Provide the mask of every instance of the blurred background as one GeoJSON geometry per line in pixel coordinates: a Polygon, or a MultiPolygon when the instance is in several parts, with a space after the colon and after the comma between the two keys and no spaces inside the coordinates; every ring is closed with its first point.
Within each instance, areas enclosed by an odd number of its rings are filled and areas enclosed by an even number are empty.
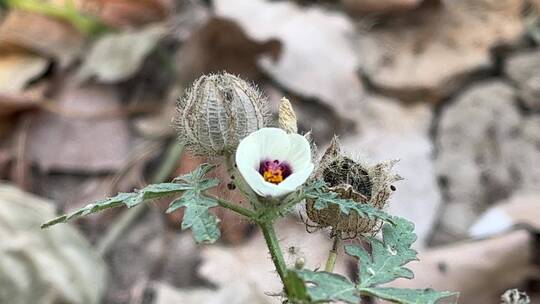
{"type": "MultiPolygon", "coordinates": [[[[395,282],[395,286],[461,291],[460,304],[500,303],[503,292],[516,287],[529,293],[532,303],[540,303],[540,101],[540,0],[339,0],[329,1],[211,0],[2,0],[0,11],[0,304],[174,303],[251,304],[279,303],[279,299],[264,294],[279,292],[279,284],[258,229],[231,213],[215,210],[221,219],[222,239],[214,246],[196,246],[189,232],[180,231],[182,214],[164,215],[168,200],[128,210],[120,208],[40,231],[39,225],[57,213],[73,210],[93,201],[188,172],[204,160],[183,152],[171,123],[177,99],[196,77],[225,70],[255,83],[268,98],[274,113],[282,96],[288,97],[296,110],[302,132],[311,130],[321,151],[337,133],[347,151],[368,162],[400,158],[395,170],[405,178],[398,186],[387,211],[415,222],[421,261],[410,264],[417,278],[395,282]]],[[[308,267],[321,267],[331,246],[324,231],[308,235],[298,215],[293,214],[278,226],[287,261],[292,264],[299,258],[305,259],[308,267]]],[[[341,256],[336,270],[351,275],[357,270],[353,260],[341,256]]],[[[237,194],[221,189],[229,197],[237,194]]]]}

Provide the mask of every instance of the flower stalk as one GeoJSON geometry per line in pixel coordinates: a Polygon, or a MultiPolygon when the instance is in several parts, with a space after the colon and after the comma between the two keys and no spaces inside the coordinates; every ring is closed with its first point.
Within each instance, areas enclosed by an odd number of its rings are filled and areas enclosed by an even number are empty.
{"type": "Polygon", "coordinates": [[[220,198],[214,197],[214,198],[220,206],[230,210],[246,217],[253,220],[256,218],[256,213],[252,211],[237,204],[232,203],[226,200],[220,198]]]}
{"type": "MultiPolygon", "coordinates": [[[[274,227],[275,216],[266,217],[261,215],[270,214],[275,214],[276,212],[267,207],[264,208],[258,212],[253,211],[222,199],[216,198],[219,205],[246,217],[257,223],[260,228],[263,235],[275,268],[284,286],[284,290],[287,295],[287,283],[286,279],[287,267],[285,261],[274,227]]],[[[232,177],[233,183],[250,201],[251,205],[255,208],[261,207],[261,203],[257,197],[245,183],[233,164],[231,157],[226,156],[227,173],[232,177]]]]}
{"type": "Polygon", "coordinates": [[[335,234],[333,239],[333,243],[332,247],[329,251],[329,254],[326,262],[325,271],[328,272],[333,272],[337,258],[338,253],[338,249],[340,241],[339,234],[335,234]]]}
{"type": "Polygon", "coordinates": [[[283,254],[278,241],[277,236],[274,229],[272,220],[267,222],[260,222],[259,226],[267,244],[271,259],[282,282],[284,286],[284,290],[287,295],[287,284],[286,275],[287,269],[283,254]]]}

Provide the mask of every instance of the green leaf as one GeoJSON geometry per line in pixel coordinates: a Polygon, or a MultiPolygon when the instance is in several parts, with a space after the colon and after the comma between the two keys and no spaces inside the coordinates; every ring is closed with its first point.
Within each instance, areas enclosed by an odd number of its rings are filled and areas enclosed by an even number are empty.
{"type": "Polygon", "coordinates": [[[308,286],[307,291],[312,301],[317,302],[342,301],[353,304],[359,303],[360,299],[358,291],[354,283],[352,283],[349,279],[337,274],[326,272],[317,272],[306,270],[296,271],[300,277],[306,284],[308,286]]]}
{"type": "Polygon", "coordinates": [[[205,163],[200,166],[191,172],[175,178],[173,181],[176,182],[180,181],[188,183],[192,185],[198,185],[201,187],[209,188],[212,186],[204,185],[199,185],[205,183],[214,183],[217,181],[214,179],[205,179],[205,175],[207,174],[217,166],[215,165],[205,163]]]}
{"type": "Polygon", "coordinates": [[[219,220],[214,215],[209,212],[209,209],[218,205],[215,200],[205,196],[197,190],[189,190],[180,198],[172,202],[166,213],[170,213],[184,206],[186,209],[182,223],[182,229],[185,230],[191,228],[195,239],[199,243],[214,243],[220,236],[220,232],[218,226],[219,220]]]}
{"type": "Polygon", "coordinates": [[[441,292],[431,289],[411,289],[389,288],[385,288],[378,287],[374,288],[360,288],[359,290],[364,293],[390,301],[398,303],[407,304],[435,304],[439,300],[453,296],[457,296],[459,293],[445,291],[441,292]]]}
{"type": "Polygon", "coordinates": [[[314,207],[318,210],[326,208],[331,204],[335,204],[339,206],[341,212],[348,215],[352,209],[360,215],[368,217],[370,219],[374,219],[376,218],[389,223],[393,223],[394,217],[381,210],[374,207],[368,204],[362,204],[350,199],[341,199],[337,193],[329,191],[324,181],[318,180],[308,185],[304,188],[305,196],[308,198],[315,200],[314,207]]]}
{"type": "Polygon", "coordinates": [[[365,294],[391,301],[405,304],[420,303],[431,304],[435,303],[440,299],[452,296],[457,294],[450,292],[440,292],[430,289],[404,289],[376,287],[377,285],[387,283],[399,278],[414,278],[412,271],[403,266],[409,262],[417,259],[417,252],[411,248],[416,239],[413,223],[405,219],[389,215],[382,211],[365,204],[359,204],[351,200],[341,199],[337,193],[329,192],[324,182],[317,181],[304,187],[304,196],[315,201],[315,208],[320,209],[326,208],[331,204],[338,205],[342,213],[348,214],[353,210],[371,219],[375,218],[383,220],[385,223],[382,229],[382,240],[375,237],[368,237],[364,238],[371,244],[371,253],[361,247],[350,245],[345,247],[346,253],[359,259],[358,271],[359,275],[358,284],[355,284],[345,277],[336,274],[325,272],[316,272],[305,270],[297,271],[298,275],[305,283],[307,287],[307,292],[313,302],[329,302],[342,301],[353,304],[360,302],[360,295],[365,294]]]}
{"type": "MultiPolygon", "coordinates": [[[[151,184],[140,190],[129,193],[120,193],[113,197],[91,203],[82,208],[71,213],[62,215],[43,224],[41,228],[46,228],[59,223],[63,223],[75,218],[99,212],[104,210],[122,206],[129,208],[136,206],[146,201],[162,198],[168,196],[179,194],[184,192],[189,195],[194,195],[191,193],[197,193],[200,195],[203,191],[218,185],[218,181],[214,179],[205,179],[204,176],[216,166],[208,164],[203,164],[192,172],[178,177],[171,183],[151,184]]],[[[200,227],[202,224],[193,219],[189,227],[194,226],[200,227]]],[[[211,219],[204,219],[205,222],[204,227],[209,227],[212,223],[211,219]]],[[[209,236],[204,238],[215,238],[215,232],[212,233],[208,232],[209,236]]],[[[193,210],[190,214],[189,221],[198,210],[193,210]]],[[[208,209],[208,203],[203,202],[204,209],[208,209]]]]}
{"type": "Polygon", "coordinates": [[[292,300],[292,303],[310,303],[310,298],[307,291],[306,286],[303,280],[296,271],[292,270],[288,270],[285,283],[287,290],[287,295],[289,300],[292,300]]]}
{"type": "Polygon", "coordinates": [[[191,229],[195,239],[199,243],[213,243],[220,238],[220,231],[218,227],[219,219],[214,215],[209,212],[209,209],[218,205],[216,200],[205,195],[203,192],[218,185],[219,181],[215,179],[205,179],[205,175],[215,166],[207,165],[203,165],[192,172],[177,178],[174,180],[186,183],[189,187],[184,193],[182,197],[172,202],[166,212],[170,213],[182,207],[186,208],[182,224],[182,230],[191,229]]]}
{"type": "Polygon", "coordinates": [[[58,217],[43,224],[41,228],[46,228],[59,223],[63,223],[77,217],[84,216],[124,205],[129,208],[133,207],[147,200],[160,198],[171,195],[176,194],[189,189],[189,185],[177,183],[163,183],[159,184],[152,184],[138,191],[130,193],[119,193],[113,197],[91,203],[80,209],[69,214],[65,214],[58,217]]]}
{"type": "Polygon", "coordinates": [[[371,255],[362,247],[351,245],[345,247],[346,253],[359,259],[359,287],[368,287],[389,282],[399,278],[413,278],[413,272],[402,265],[417,259],[417,252],[410,247],[416,239],[416,235],[414,232],[414,224],[406,219],[394,217],[394,225],[384,224],[382,231],[383,239],[382,241],[374,237],[367,238],[371,245],[372,251],[371,255]]]}

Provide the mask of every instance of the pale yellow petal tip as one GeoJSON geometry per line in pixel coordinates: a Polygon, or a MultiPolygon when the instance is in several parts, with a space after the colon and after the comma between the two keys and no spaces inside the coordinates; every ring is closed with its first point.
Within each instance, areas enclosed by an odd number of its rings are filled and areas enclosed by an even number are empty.
{"type": "Polygon", "coordinates": [[[288,133],[296,133],[298,132],[296,115],[292,106],[290,102],[287,98],[283,97],[280,104],[279,109],[279,127],[284,130],[288,133]]]}

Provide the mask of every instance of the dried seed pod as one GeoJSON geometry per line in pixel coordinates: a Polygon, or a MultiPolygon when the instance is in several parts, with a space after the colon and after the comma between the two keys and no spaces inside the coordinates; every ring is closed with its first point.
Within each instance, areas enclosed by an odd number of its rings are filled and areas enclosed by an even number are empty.
{"type": "Polygon", "coordinates": [[[202,76],[195,81],[192,86],[178,102],[177,107],[178,111],[175,122],[181,140],[185,143],[187,148],[198,155],[211,156],[233,154],[241,139],[253,132],[266,126],[269,119],[267,100],[260,93],[257,89],[238,77],[224,72],[224,73],[202,76]]]}
{"type": "MultiPolygon", "coordinates": [[[[360,204],[369,204],[380,209],[384,208],[391,194],[395,188],[392,183],[402,178],[398,175],[394,174],[391,170],[396,161],[390,161],[379,163],[373,166],[368,166],[356,161],[342,153],[336,137],[335,136],[330,145],[325,152],[315,173],[313,178],[324,180],[330,190],[339,194],[341,198],[354,200],[360,204]]],[[[306,205],[306,212],[309,219],[316,224],[316,228],[332,227],[332,233],[347,237],[354,237],[358,234],[376,232],[381,224],[376,220],[360,216],[357,212],[353,211],[344,215],[336,204],[320,210],[315,209],[313,200],[307,200],[306,205]]]]}
{"type": "Polygon", "coordinates": [[[298,132],[296,115],[289,100],[287,98],[283,97],[279,106],[279,127],[284,130],[288,133],[296,133],[298,132]]]}

